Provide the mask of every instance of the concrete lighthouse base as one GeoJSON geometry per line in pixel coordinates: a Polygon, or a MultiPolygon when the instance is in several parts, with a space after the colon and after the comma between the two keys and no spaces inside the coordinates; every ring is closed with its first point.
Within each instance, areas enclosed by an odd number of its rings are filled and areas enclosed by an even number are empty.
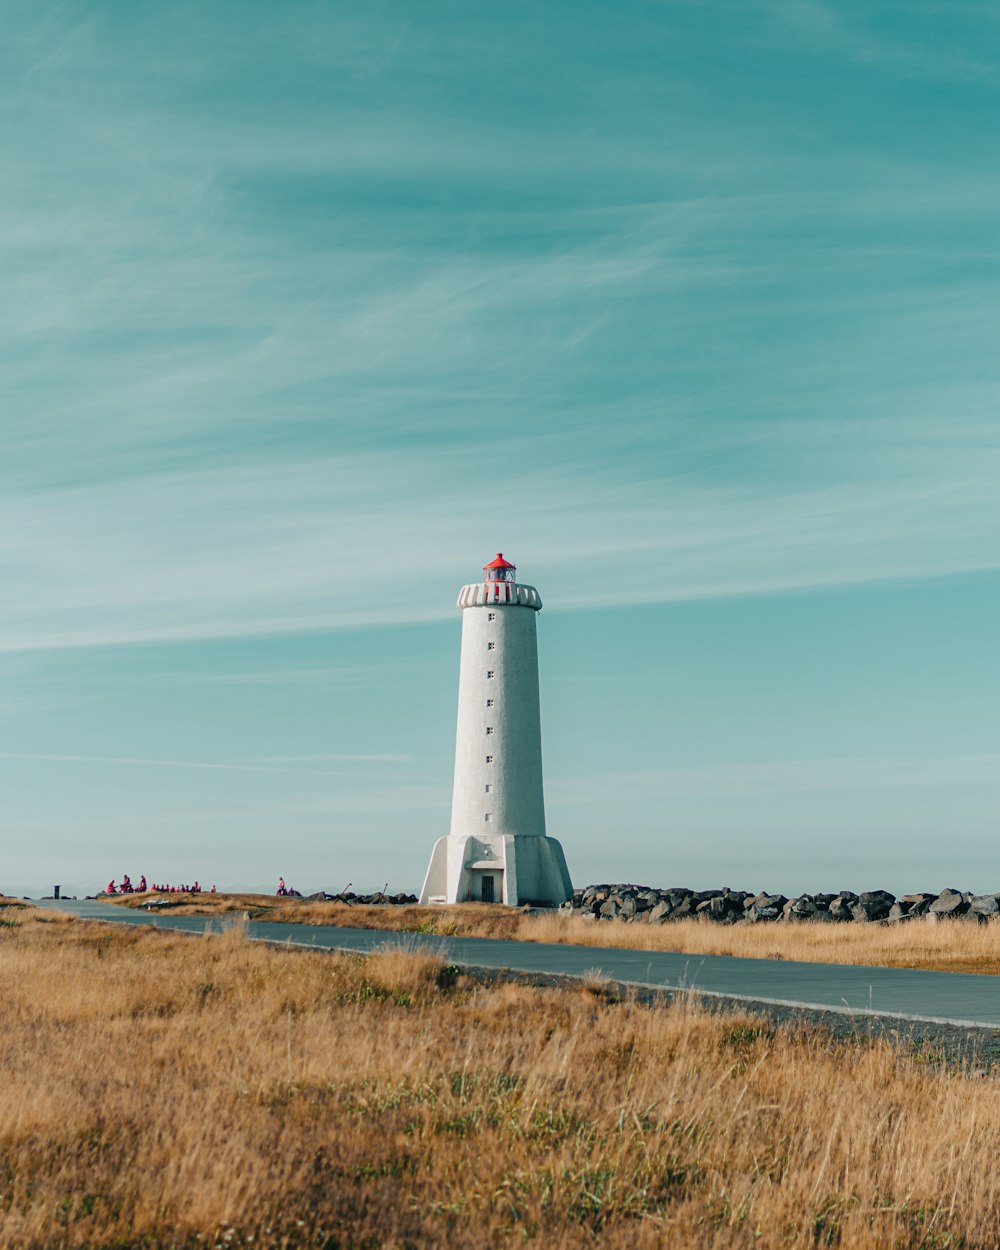
{"type": "Polygon", "coordinates": [[[572,886],[562,847],[556,839],[537,835],[506,835],[486,840],[470,835],[441,837],[435,844],[420,898],[421,905],[476,901],[501,903],[511,906],[534,904],[556,906],[572,897],[572,886]]]}

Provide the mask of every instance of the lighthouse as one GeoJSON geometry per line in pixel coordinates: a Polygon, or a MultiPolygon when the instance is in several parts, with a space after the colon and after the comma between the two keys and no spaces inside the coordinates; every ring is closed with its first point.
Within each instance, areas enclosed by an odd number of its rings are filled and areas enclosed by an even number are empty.
{"type": "Polygon", "coordinates": [[[536,623],[542,603],[536,588],[516,582],[516,566],[499,554],[483,568],[483,580],[462,587],[457,604],[463,615],[454,784],[450,833],[436,841],[420,897],[421,904],[471,901],[555,905],[571,897],[572,887],[560,842],[546,836],[543,789],[536,623]]]}

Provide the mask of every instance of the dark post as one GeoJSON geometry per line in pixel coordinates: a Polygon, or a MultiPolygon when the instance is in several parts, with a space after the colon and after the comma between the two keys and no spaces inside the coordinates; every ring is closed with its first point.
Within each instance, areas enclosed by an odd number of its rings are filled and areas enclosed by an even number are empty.
{"type": "Polygon", "coordinates": [[[61,896],[60,892],[61,890],[61,885],[55,885],[54,888],[53,897],[55,900],[59,900],[61,896]]]}

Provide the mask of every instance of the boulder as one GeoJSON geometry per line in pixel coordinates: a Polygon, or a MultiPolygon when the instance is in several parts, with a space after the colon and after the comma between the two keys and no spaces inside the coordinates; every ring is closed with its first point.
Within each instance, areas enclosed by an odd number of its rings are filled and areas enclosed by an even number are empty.
{"type": "Polygon", "coordinates": [[[626,895],[623,899],[619,911],[619,918],[626,919],[631,919],[635,917],[637,910],[636,899],[630,895],[626,895]]]}
{"type": "Polygon", "coordinates": [[[668,901],[660,901],[647,913],[648,923],[653,924],[663,923],[671,914],[671,908],[668,901]]]}
{"type": "Polygon", "coordinates": [[[786,897],[780,894],[769,895],[763,892],[754,899],[753,912],[757,918],[762,920],[777,919],[782,913],[784,906],[788,901],[786,897]]]}
{"type": "Polygon", "coordinates": [[[943,917],[953,917],[960,916],[969,910],[969,904],[961,892],[950,889],[944,889],[939,896],[930,903],[929,910],[931,914],[943,917]]]}
{"type": "Polygon", "coordinates": [[[817,907],[817,910],[810,915],[802,916],[798,922],[814,924],[814,923],[827,924],[839,923],[837,918],[830,914],[829,910],[817,907]]]}
{"type": "Polygon", "coordinates": [[[878,890],[869,892],[863,892],[851,909],[855,919],[859,919],[858,914],[859,910],[863,912],[866,920],[875,921],[886,919],[896,898],[886,891],[878,890]]]}
{"type": "Polygon", "coordinates": [[[896,900],[894,895],[888,891],[879,889],[877,890],[862,892],[859,896],[858,901],[865,905],[885,904],[886,907],[890,907],[896,900]]]}
{"type": "Polygon", "coordinates": [[[620,906],[619,902],[615,899],[609,898],[601,904],[598,910],[598,915],[604,918],[612,919],[616,918],[619,912],[620,906]]]}
{"type": "Polygon", "coordinates": [[[988,917],[1000,914],[1000,895],[996,894],[973,896],[970,905],[971,911],[979,916],[988,917]]]}

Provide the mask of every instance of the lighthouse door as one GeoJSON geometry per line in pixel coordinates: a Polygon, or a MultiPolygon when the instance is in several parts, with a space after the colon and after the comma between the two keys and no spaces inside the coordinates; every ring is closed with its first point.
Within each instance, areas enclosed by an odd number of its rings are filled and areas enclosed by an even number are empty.
{"type": "Polygon", "coordinates": [[[486,903],[494,903],[494,876],[491,874],[483,874],[481,882],[481,900],[486,903]]]}

